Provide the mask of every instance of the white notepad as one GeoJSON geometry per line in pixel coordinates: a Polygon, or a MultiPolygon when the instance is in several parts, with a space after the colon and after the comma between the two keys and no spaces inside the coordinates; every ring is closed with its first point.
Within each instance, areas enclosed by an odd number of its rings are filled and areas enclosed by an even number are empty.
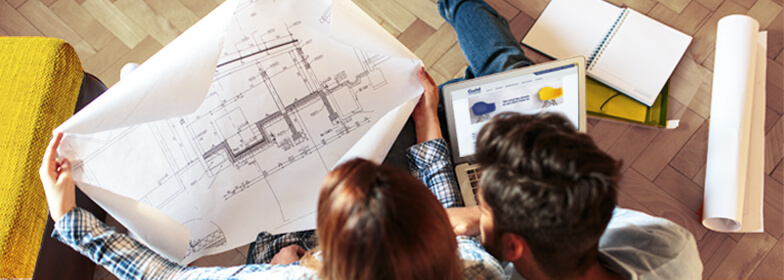
{"type": "Polygon", "coordinates": [[[659,22],[629,8],[620,8],[600,0],[552,0],[523,39],[522,43],[540,52],[557,59],[581,55],[587,57],[587,75],[612,87],[649,106],[654,102],[691,42],[692,37],[659,22]]]}

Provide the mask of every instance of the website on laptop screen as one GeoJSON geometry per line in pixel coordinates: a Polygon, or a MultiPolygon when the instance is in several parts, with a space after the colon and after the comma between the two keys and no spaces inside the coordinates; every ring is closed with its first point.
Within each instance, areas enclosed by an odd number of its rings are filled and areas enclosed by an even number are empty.
{"type": "Polygon", "coordinates": [[[533,114],[544,111],[562,113],[572,121],[575,127],[579,126],[579,87],[578,68],[575,63],[547,69],[529,74],[484,84],[480,86],[456,90],[452,94],[453,110],[455,126],[455,134],[458,139],[458,148],[460,157],[468,156],[474,153],[476,137],[482,125],[500,112],[517,112],[527,114],[533,114]]]}

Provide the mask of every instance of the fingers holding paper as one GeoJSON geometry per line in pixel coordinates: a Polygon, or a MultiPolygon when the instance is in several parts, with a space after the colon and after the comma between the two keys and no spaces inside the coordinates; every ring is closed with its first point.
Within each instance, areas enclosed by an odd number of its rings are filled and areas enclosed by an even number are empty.
{"type": "Polygon", "coordinates": [[[430,140],[442,137],[439,121],[437,115],[437,108],[439,101],[439,90],[436,84],[430,75],[425,71],[424,67],[421,67],[417,74],[424,91],[412,114],[416,126],[417,142],[420,143],[430,140]]]}
{"type": "Polygon", "coordinates": [[[75,184],[71,172],[71,162],[66,158],[57,158],[57,149],[62,141],[63,133],[58,133],[51,140],[45,152],[39,172],[40,177],[43,185],[52,219],[56,222],[66,213],[75,207],[75,184]]]}

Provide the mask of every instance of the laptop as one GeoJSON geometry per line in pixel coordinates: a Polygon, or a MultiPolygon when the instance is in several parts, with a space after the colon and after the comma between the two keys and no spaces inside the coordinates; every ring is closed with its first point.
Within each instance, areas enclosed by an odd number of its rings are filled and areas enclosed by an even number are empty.
{"type": "Polygon", "coordinates": [[[526,114],[535,114],[541,112],[559,112],[566,116],[580,132],[586,132],[585,60],[584,56],[578,56],[512,70],[450,84],[443,87],[444,103],[453,160],[460,189],[466,206],[476,205],[476,192],[481,174],[477,165],[471,163],[475,148],[475,141],[480,128],[495,115],[502,112],[516,112],[526,114]]]}

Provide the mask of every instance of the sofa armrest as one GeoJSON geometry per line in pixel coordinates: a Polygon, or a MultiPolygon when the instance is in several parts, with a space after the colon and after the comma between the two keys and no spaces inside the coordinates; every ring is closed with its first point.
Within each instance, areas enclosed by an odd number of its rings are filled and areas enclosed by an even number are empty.
{"type": "MultiPolygon", "coordinates": [[[[96,264],[86,257],[77,252],[68,246],[51,237],[51,234],[55,224],[49,215],[42,240],[32,279],[92,279],[95,272],[96,264]]],[[[74,111],[77,112],[103,93],[106,89],[105,85],[98,79],[94,76],[88,73],[84,73],[84,75],[74,111]]],[[[105,221],[107,213],[76,187],[76,204],[80,207],[92,213],[100,220],[105,221]]]]}
{"type": "MultiPolygon", "coordinates": [[[[47,221],[34,273],[32,279],[93,279],[96,267],[95,263],[66,245],[51,237],[54,226],[55,225],[50,215],[47,221]]],[[[76,204],[80,207],[94,214],[99,220],[106,220],[106,212],[97,205],[89,198],[77,188],[76,191],[76,204]]]]}

